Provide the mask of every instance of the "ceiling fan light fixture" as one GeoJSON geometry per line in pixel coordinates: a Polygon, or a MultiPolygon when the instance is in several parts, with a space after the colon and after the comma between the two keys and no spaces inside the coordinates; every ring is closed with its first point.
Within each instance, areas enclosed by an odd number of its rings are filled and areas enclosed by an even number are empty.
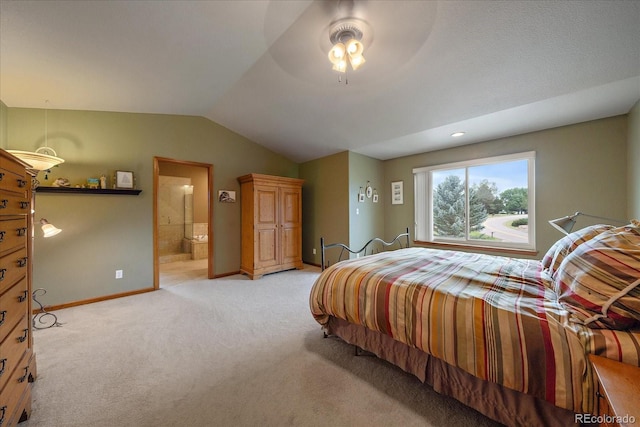
{"type": "Polygon", "coordinates": [[[329,59],[333,65],[333,69],[343,73],[347,71],[347,64],[349,64],[353,70],[357,70],[365,61],[363,54],[364,48],[362,41],[363,33],[361,29],[350,20],[342,20],[334,25],[330,33],[330,40],[332,47],[329,52],[329,59]]]}

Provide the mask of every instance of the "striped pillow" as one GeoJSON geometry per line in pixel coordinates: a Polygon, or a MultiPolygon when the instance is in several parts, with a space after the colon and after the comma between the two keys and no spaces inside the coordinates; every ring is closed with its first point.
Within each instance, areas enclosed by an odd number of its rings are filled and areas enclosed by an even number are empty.
{"type": "Polygon", "coordinates": [[[581,244],[589,240],[603,232],[614,228],[613,226],[600,224],[598,225],[589,226],[569,234],[556,242],[546,253],[542,260],[543,267],[546,268],[549,275],[553,275],[560,266],[565,257],[566,257],[581,244]]]}
{"type": "Polygon", "coordinates": [[[592,328],[627,329],[640,325],[640,227],[631,225],[608,230],[581,244],[563,260],[554,277],[560,302],[573,314],[573,319],[592,328]]]}

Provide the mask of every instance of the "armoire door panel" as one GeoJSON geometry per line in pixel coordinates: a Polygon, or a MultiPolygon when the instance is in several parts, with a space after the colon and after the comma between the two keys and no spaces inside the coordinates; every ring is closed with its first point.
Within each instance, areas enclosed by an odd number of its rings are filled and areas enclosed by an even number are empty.
{"type": "Polygon", "coordinates": [[[256,222],[259,224],[276,224],[278,216],[277,207],[277,197],[278,193],[277,188],[256,188],[257,193],[256,214],[257,215],[256,222]]]}
{"type": "Polygon", "coordinates": [[[301,232],[300,227],[284,228],[283,226],[282,231],[282,242],[281,246],[282,250],[282,264],[292,264],[299,263],[301,256],[301,232]]]}
{"type": "Polygon", "coordinates": [[[263,267],[278,264],[278,260],[276,248],[278,247],[277,242],[277,229],[264,229],[256,231],[257,239],[257,243],[256,247],[257,251],[256,258],[256,267],[263,267]]]}
{"type": "Polygon", "coordinates": [[[301,214],[301,199],[300,195],[301,193],[299,190],[286,188],[282,190],[282,224],[297,224],[301,223],[300,212],[301,214]]]}

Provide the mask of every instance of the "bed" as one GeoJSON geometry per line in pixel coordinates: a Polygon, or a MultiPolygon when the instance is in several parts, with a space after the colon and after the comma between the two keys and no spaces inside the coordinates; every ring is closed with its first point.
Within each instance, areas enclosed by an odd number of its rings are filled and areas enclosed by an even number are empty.
{"type": "Polygon", "coordinates": [[[437,392],[451,396],[491,418],[506,425],[531,426],[575,425],[575,414],[598,414],[594,377],[587,355],[592,353],[640,367],[640,224],[635,222],[625,227],[592,226],[567,235],[554,244],[540,261],[409,246],[408,230],[389,242],[374,238],[362,249],[355,251],[339,243],[326,245],[321,241],[323,270],[313,286],[310,295],[311,313],[327,335],[333,335],[396,365],[433,387],[437,392]],[[340,248],[341,254],[362,253],[359,257],[339,261],[329,266],[324,250],[340,248]],[[377,253],[367,247],[382,244],[377,253]]]}

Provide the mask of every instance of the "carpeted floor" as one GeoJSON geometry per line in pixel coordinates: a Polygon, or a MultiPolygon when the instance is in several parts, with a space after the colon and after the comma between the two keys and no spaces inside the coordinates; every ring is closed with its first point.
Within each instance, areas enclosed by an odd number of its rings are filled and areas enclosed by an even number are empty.
{"type": "Polygon", "coordinates": [[[57,311],[58,319],[64,326],[33,332],[39,377],[33,386],[34,399],[31,419],[20,425],[24,427],[91,426],[454,426],[493,426],[497,424],[452,399],[439,395],[412,376],[377,358],[355,356],[353,348],[338,339],[324,338],[319,326],[310,315],[308,303],[309,291],[319,271],[316,267],[305,266],[304,270],[271,274],[253,282],[242,274],[214,280],[165,277],[165,286],[159,291],[57,311]]]}

